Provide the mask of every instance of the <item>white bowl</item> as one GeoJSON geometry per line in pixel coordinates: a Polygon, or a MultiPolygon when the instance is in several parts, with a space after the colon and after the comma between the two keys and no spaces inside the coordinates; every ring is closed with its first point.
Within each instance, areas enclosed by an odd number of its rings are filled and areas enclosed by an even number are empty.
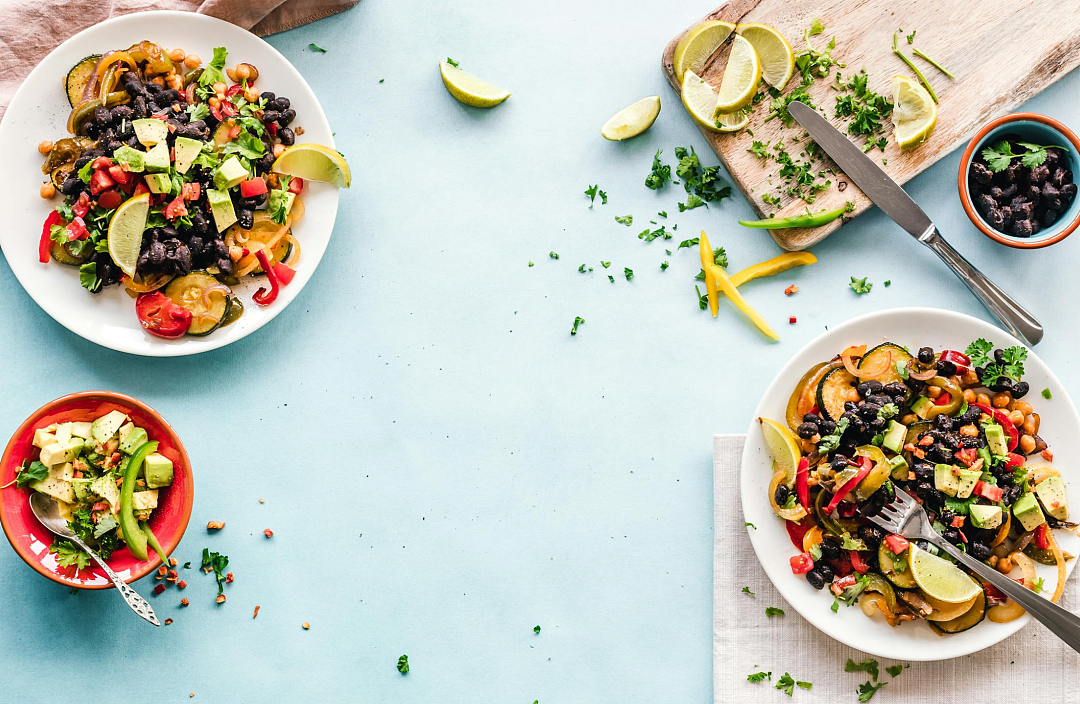
{"type": "MultiPolygon", "coordinates": [[[[751,421],[742,460],[741,495],[745,520],[758,526],[747,533],[766,574],[790,605],[822,632],[847,645],[878,656],[911,661],[943,660],[976,652],[1010,637],[1031,620],[1028,615],[1003,625],[986,620],[965,632],[944,636],[936,635],[925,622],[904,623],[893,629],[881,617],[867,618],[858,606],[841,606],[838,613],[831,612],[832,594],[812,589],[804,576],[792,574],[788,559],[797,553],[781,520],[773,513],[767,496],[772,464],[757,419],[762,416],[784,422],[787,400],[802,376],[813,364],[831,359],[847,346],[865,344],[869,347],[888,341],[914,350],[922,346],[963,351],[970,342],[981,337],[1002,348],[1022,344],[1007,332],[968,315],[930,308],[907,308],[882,311],[858,317],[820,335],[783,367],[764,394],[751,421]]],[[[1047,442],[1068,486],[1069,504],[1080,512],[1080,477],[1072,477],[1071,467],[1080,457],[1080,419],[1067,393],[1053,373],[1033,352],[1029,352],[1024,378],[1031,386],[1027,399],[1041,416],[1040,436],[1047,442]],[[1049,387],[1053,400],[1045,400],[1039,392],[1049,387]]],[[[1068,530],[1054,532],[1063,550],[1080,555],[1080,539],[1068,530]]],[[[1035,564],[1049,596],[1057,584],[1056,567],[1035,564]]],[[[1076,560],[1067,561],[1067,574],[1071,572],[1076,560]]]]}
{"type": "Polygon", "coordinates": [[[295,124],[305,130],[299,140],[334,146],[331,129],[315,95],[296,69],[275,49],[255,35],[225,21],[192,12],[151,11],[117,17],[84,30],[50,52],[19,87],[0,123],[0,150],[7,164],[0,172],[0,192],[3,196],[4,227],[0,229],[0,247],[17,279],[34,301],[60,324],[88,340],[119,351],[148,356],[182,356],[214,349],[234,342],[262,327],[282,311],[299,293],[315,271],[331,236],[338,203],[338,189],[332,185],[307,182],[302,194],[306,214],[293,232],[303,247],[295,278],[272,305],[263,308],[253,303],[250,296],[262,283],[249,277],[234,289],[245,305],[244,315],[236,322],[205,337],[187,337],[176,340],[158,339],[141,330],[132,299],[119,287],[111,287],[94,296],[80,287],[77,268],[38,262],[37,245],[44,220],[61,199],[46,201],[37,194],[46,177],[40,172],[43,159],[36,149],[39,142],[69,136],[65,127],[70,108],[62,88],[62,77],[84,56],[127,47],[146,38],[168,49],[179,48],[209,61],[217,45],[229,49],[227,67],[243,61],[254,64],[260,72],[257,88],[289,97],[297,114],[295,124]]]}

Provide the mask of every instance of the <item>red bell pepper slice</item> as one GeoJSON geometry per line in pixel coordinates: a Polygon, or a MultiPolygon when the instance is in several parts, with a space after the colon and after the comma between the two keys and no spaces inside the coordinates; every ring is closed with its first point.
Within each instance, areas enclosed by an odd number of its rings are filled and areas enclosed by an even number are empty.
{"type": "Polygon", "coordinates": [[[857,582],[857,578],[852,574],[847,575],[834,581],[830,587],[830,590],[837,596],[841,595],[845,588],[856,586],[857,582]]]}
{"type": "Polygon", "coordinates": [[[841,487],[837,491],[825,509],[825,515],[828,515],[835,511],[843,499],[854,490],[857,485],[870,473],[872,466],[868,458],[860,458],[866,460],[863,466],[855,476],[841,487]]]}
{"type": "Polygon", "coordinates": [[[226,91],[226,96],[233,96],[242,92],[243,90],[243,85],[240,83],[236,83],[228,88],[226,91]]]}
{"type": "Polygon", "coordinates": [[[175,198],[175,199],[168,203],[164,210],[164,214],[167,219],[172,220],[188,214],[188,211],[185,204],[183,196],[182,195],[175,198]]]}
{"type": "Polygon", "coordinates": [[[117,208],[121,204],[123,199],[119,192],[115,189],[110,189],[103,192],[98,196],[97,203],[99,207],[107,210],[111,210],[117,208]]]}
{"type": "Polygon", "coordinates": [[[240,183],[240,195],[245,198],[249,198],[267,193],[267,187],[265,179],[261,176],[246,180],[240,183]]]}
{"type": "Polygon", "coordinates": [[[214,116],[216,120],[220,122],[222,120],[223,116],[220,109],[211,105],[210,104],[209,109],[210,113],[214,116]]]}
{"type": "Polygon", "coordinates": [[[909,542],[905,538],[899,535],[891,534],[884,539],[887,547],[894,555],[900,555],[909,548],[909,542]]]}
{"type": "Polygon", "coordinates": [[[162,338],[171,339],[179,338],[187,332],[194,318],[191,312],[173,302],[170,298],[159,291],[140,294],[136,301],[136,312],[141,325],[148,333],[162,338]]]}
{"type": "Polygon", "coordinates": [[[980,480],[976,484],[973,490],[973,493],[994,502],[1000,502],[1002,498],[1003,494],[1002,488],[980,480]]]}
{"type": "Polygon", "coordinates": [[[809,553],[804,552],[796,556],[792,556],[789,560],[793,574],[805,574],[814,568],[814,562],[809,553]]]}
{"type": "Polygon", "coordinates": [[[1007,448],[1011,453],[1018,444],[1019,437],[1016,428],[1005,413],[999,409],[994,408],[978,403],[974,403],[970,405],[993,417],[996,423],[1000,425],[1009,436],[1007,448]]]}
{"type": "Polygon", "coordinates": [[[76,216],[66,227],[69,241],[85,239],[88,235],[87,229],[84,221],[82,217],[76,216]]]}
{"type": "Polygon", "coordinates": [[[85,191],[82,191],[76,201],[72,206],[72,210],[75,215],[80,217],[84,217],[90,209],[90,202],[89,197],[85,191]]]}
{"type": "Polygon", "coordinates": [[[294,194],[300,194],[303,189],[305,184],[303,179],[299,177],[292,177],[289,183],[288,191],[294,194]]]}
{"type": "Polygon", "coordinates": [[[965,465],[970,467],[975,461],[977,457],[977,451],[973,448],[965,448],[954,453],[954,457],[965,465]]]}
{"type": "MultiPolygon", "coordinates": [[[[276,261],[273,265],[273,269],[281,285],[284,286],[289,285],[295,276],[295,270],[284,264],[276,261]]],[[[798,485],[798,477],[796,480],[796,488],[798,485]]]]}
{"type": "Polygon", "coordinates": [[[811,512],[809,500],[808,472],[809,468],[808,459],[804,457],[800,459],[795,480],[795,487],[797,496],[800,504],[808,514],[811,512]]]}
{"type": "Polygon", "coordinates": [[[229,131],[228,135],[230,139],[236,139],[239,135],[242,130],[241,126],[237,124],[232,126],[229,131]]]}
{"type": "Polygon", "coordinates": [[[275,301],[279,294],[280,290],[280,285],[275,272],[267,256],[265,249],[261,249],[255,254],[271,286],[269,293],[264,287],[260,287],[253,296],[253,300],[259,305],[264,306],[270,305],[275,301]]]}
{"type": "Polygon", "coordinates": [[[958,375],[961,375],[971,369],[971,358],[960,352],[953,350],[942,350],[938,360],[951,362],[956,366],[958,375]]]}
{"type": "Polygon", "coordinates": [[[947,405],[952,401],[952,394],[943,391],[937,398],[932,399],[934,405],[942,406],[947,405]]]}
{"type": "Polygon", "coordinates": [[[803,548],[803,539],[806,533],[814,526],[814,522],[808,518],[805,518],[799,522],[789,521],[784,521],[790,540],[797,549],[801,551],[803,548]]]}
{"type": "Polygon", "coordinates": [[[108,172],[111,178],[118,184],[126,184],[130,181],[132,177],[130,172],[126,170],[120,165],[116,165],[108,168],[108,172]]]}
{"type": "Polygon", "coordinates": [[[1049,528],[1047,524],[1043,523],[1036,528],[1033,540],[1038,548],[1044,550],[1050,549],[1049,532],[1049,528]]]}
{"type": "Polygon", "coordinates": [[[850,550],[850,557],[852,566],[857,573],[861,574],[865,574],[870,568],[869,564],[864,559],[859,552],[855,550],[850,550]]]}
{"type": "Polygon", "coordinates": [[[222,115],[227,117],[234,116],[238,114],[236,107],[229,101],[223,101],[221,105],[220,111],[222,115]]]}
{"type": "Polygon", "coordinates": [[[58,212],[54,210],[47,217],[43,225],[41,237],[39,241],[39,263],[48,263],[50,259],[50,252],[52,240],[51,235],[52,227],[56,225],[64,225],[64,221],[58,212]]]}
{"type": "Polygon", "coordinates": [[[184,199],[190,201],[196,201],[200,198],[201,192],[201,184],[198,182],[188,182],[183,184],[181,194],[184,199]]]}
{"type": "Polygon", "coordinates": [[[115,182],[105,170],[94,171],[91,177],[90,186],[90,191],[92,195],[97,195],[106,190],[114,186],[115,182]]]}

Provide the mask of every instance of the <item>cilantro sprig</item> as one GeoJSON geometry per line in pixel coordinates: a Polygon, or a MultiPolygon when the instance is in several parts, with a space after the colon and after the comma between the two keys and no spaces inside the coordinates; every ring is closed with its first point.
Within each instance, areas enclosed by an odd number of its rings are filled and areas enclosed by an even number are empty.
{"type": "Polygon", "coordinates": [[[1003,349],[1000,364],[993,355],[994,346],[992,342],[979,338],[971,343],[965,350],[965,354],[970,357],[975,367],[983,367],[983,372],[980,379],[987,387],[996,383],[1003,377],[1018,383],[1025,372],[1024,363],[1028,355],[1028,350],[1022,346],[1015,346],[1003,349]]]}
{"type": "Polygon", "coordinates": [[[1012,146],[1007,140],[1002,140],[991,146],[983,149],[981,153],[991,171],[996,173],[1005,170],[1014,158],[1020,158],[1023,166],[1031,168],[1041,165],[1046,161],[1048,149],[1055,148],[1067,150],[1067,148],[1059,145],[1040,145],[1028,142],[1016,142],[1015,145],[1024,149],[1022,153],[1013,153],[1012,146]]]}

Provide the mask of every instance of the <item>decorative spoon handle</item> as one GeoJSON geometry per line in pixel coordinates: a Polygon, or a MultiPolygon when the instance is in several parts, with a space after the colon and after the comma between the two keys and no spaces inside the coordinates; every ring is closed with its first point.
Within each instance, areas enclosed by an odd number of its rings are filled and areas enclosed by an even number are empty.
{"type": "Polygon", "coordinates": [[[161,626],[150,604],[139,594],[121,579],[94,550],[89,547],[80,539],[76,535],[69,538],[91,556],[94,560],[105,572],[131,609],[142,618],[156,626],[161,626]]]}

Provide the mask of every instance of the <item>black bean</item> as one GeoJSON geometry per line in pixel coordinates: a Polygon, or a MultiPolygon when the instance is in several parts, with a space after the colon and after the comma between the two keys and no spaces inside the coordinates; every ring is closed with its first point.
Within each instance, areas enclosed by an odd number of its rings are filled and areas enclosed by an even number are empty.
{"type": "Polygon", "coordinates": [[[835,432],[836,428],[836,423],[832,421],[824,421],[824,420],[818,423],[819,431],[821,435],[830,435],[835,432]]]}
{"type": "Polygon", "coordinates": [[[876,549],[878,545],[885,536],[883,529],[877,526],[869,525],[860,525],[857,531],[858,536],[870,549],[876,549]]]}
{"type": "Polygon", "coordinates": [[[75,196],[83,189],[84,183],[76,176],[70,176],[63,181],[60,189],[62,194],[69,196],[75,196]]]}
{"type": "Polygon", "coordinates": [[[840,557],[841,551],[840,545],[832,539],[826,538],[819,545],[823,559],[837,559],[840,557]]]}
{"type": "Polygon", "coordinates": [[[223,274],[230,275],[233,273],[234,267],[232,260],[228,256],[217,259],[216,265],[223,274]]]}
{"type": "Polygon", "coordinates": [[[287,127],[284,127],[280,129],[279,128],[278,137],[283,145],[288,146],[292,146],[295,142],[295,135],[292,129],[287,127]]]}
{"type": "Polygon", "coordinates": [[[1019,399],[1026,395],[1030,391],[1030,386],[1028,382],[1021,381],[1014,383],[1011,393],[1014,399],[1019,399]]]}
{"type": "Polygon", "coordinates": [[[147,251],[149,260],[154,266],[160,266],[165,261],[166,255],[166,247],[159,241],[153,241],[147,251]]]}
{"type": "Polygon", "coordinates": [[[254,211],[246,208],[238,208],[236,212],[237,222],[242,229],[251,229],[254,224],[254,211]]]}
{"type": "Polygon", "coordinates": [[[945,431],[952,430],[954,423],[952,418],[944,414],[942,414],[935,417],[934,422],[934,426],[939,429],[945,431]]]}
{"type": "Polygon", "coordinates": [[[826,580],[820,570],[816,568],[806,572],[806,578],[808,582],[814,589],[819,590],[823,588],[826,580]]]}
{"type": "Polygon", "coordinates": [[[934,349],[928,346],[924,346],[919,349],[917,356],[920,363],[929,364],[933,361],[934,355],[934,349]]]}
{"type": "Polygon", "coordinates": [[[268,104],[275,102],[276,96],[273,92],[269,91],[265,91],[260,94],[260,98],[264,99],[268,104]]]}
{"type": "Polygon", "coordinates": [[[977,559],[983,561],[988,560],[991,554],[991,550],[989,546],[981,542],[973,542],[968,545],[968,552],[977,559]]]}
{"type": "Polygon", "coordinates": [[[955,375],[958,372],[954,363],[946,360],[939,360],[937,364],[937,369],[939,374],[946,377],[955,375]]]}
{"type": "Polygon", "coordinates": [[[163,91],[163,87],[158,85],[154,83],[144,83],[146,90],[149,94],[154,95],[159,93],[163,91]]]}
{"type": "Polygon", "coordinates": [[[224,242],[222,238],[218,237],[212,241],[212,243],[216,252],[219,257],[227,257],[229,253],[229,248],[224,242]]]}
{"type": "Polygon", "coordinates": [[[948,541],[952,543],[961,543],[960,533],[957,528],[949,526],[943,531],[942,536],[948,541]]]}
{"type": "Polygon", "coordinates": [[[1046,181],[1050,176],[1050,171],[1048,166],[1044,163],[1031,168],[1028,177],[1029,182],[1034,183],[1041,183],[1046,181]]]}
{"type": "Polygon", "coordinates": [[[265,110],[262,115],[262,121],[266,124],[276,122],[281,118],[281,112],[274,110],[265,110]]]}
{"type": "Polygon", "coordinates": [[[776,489],[774,495],[774,500],[778,506],[783,506],[787,500],[790,494],[790,492],[786,485],[782,484],[779,484],[776,489]]]}
{"type": "Polygon", "coordinates": [[[177,90],[173,89],[165,89],[155,96],[154,101],[161,105],[166,106],[178,101],[179,99],[179,94],[177,90]]]}
{"type": "Polygon", "coordinates": [[[296,111],[290,108],[282,112],[281,116],[278,121],[278,124],[282,127],[286,127],[295,119],[296,115],[296,111]]]}
{"type": "Polygon", "coordinates": [[[984,185],[988,184],[992,181],[993,173],[985,164],[978,162],[973,162],[971,165],[971,173],[976,183],[984,185]]]}
{"type": "Polygon", "coordinates": [[[273,101],[279,110],[283,111],[287,110],[291,107],[291,103],[289,99],[283,96],[279,96],[273,101]]]}

